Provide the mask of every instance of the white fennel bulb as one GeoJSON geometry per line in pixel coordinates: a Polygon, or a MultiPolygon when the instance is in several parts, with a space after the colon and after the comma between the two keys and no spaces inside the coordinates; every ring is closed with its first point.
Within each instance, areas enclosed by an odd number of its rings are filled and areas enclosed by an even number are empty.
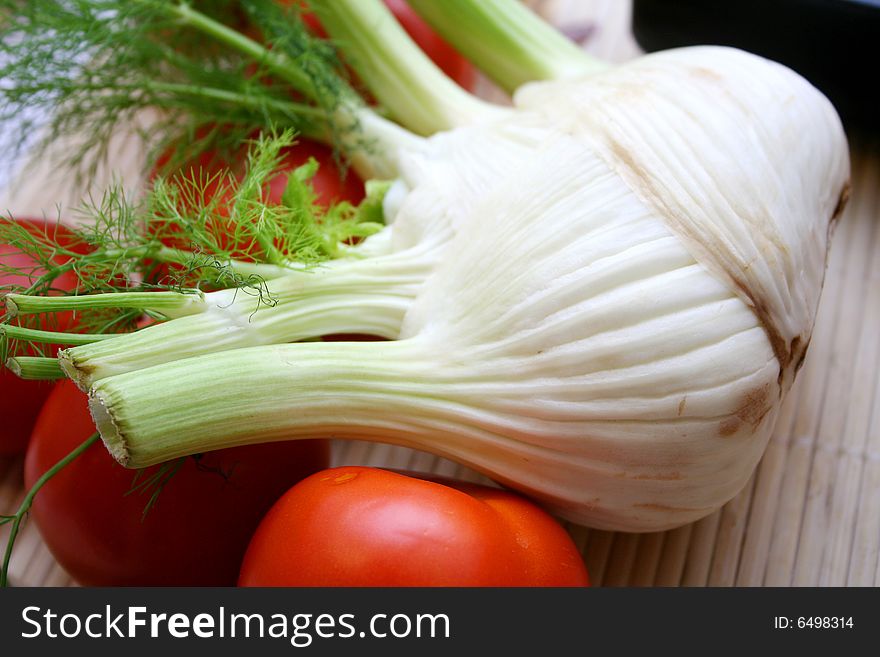
{"type": "Polygon", "coordinates": [[[544,143],[511,166],[466,212],[437,262],[404,315],[399,340],[389,343],[272,345],[199,356],[97,380],[91,390],[93,414],[109,449],[121,462],[137,467],[206,449],[285,438],[329,436],[378,440],[417,447],[453,458],[534,497],[568,519],[606,529],[641,531],[671,528],[706,515],[732,497],[747,481],[765,446],[781,402],[808,346],[822,283],[830,230],[845,200],[849,174],[846,140],[836,113],[824,97],[795,73],[761,58],[725,48],[691,48],[648,56],[626,65],[586,77],[528,85],[515,98],[525,125],[543,125],[544,143]]]}

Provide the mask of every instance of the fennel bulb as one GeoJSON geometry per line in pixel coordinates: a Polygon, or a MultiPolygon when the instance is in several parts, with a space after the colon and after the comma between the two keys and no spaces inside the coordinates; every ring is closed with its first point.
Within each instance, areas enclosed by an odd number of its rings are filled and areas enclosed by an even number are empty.
{"type": "Polygon", "coordinates": [[[137,467],[202,450],[282,438],[328,436],[378,440],[418,447],[462,462],[538,499],[567,519],[605,529],[644,531],[674,527],[707,515],[743,487],[764,449],[782,399],[807,348],[820,292],[830,229],[845,200],[849,174],[846,141],[835,111],[823,96],[795,73],[758,57],[726,48],[695,48],[656,54],[586,78],[534,83],[516,94],[523,116],[544,118],[546,141],[472,207],[404,317],[398,341],[386,343],[295,344],[255,347],[190,358],[98,380],[91,388],[93,414],[109,448],[124,463],[137,467]]]}

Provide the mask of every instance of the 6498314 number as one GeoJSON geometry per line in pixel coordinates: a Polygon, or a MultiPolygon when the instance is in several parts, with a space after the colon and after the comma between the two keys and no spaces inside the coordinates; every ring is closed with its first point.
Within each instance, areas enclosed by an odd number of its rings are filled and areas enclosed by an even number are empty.
{"type": "Polygon", "coordinates": [[[850,629],[854,628],[854,622],[853,617],[838,616],[813,616],[792,618],[784,616],[776,616],[774,619],[774,629],[850,629]]]}
{"type": "Polygon", "coordinates": [[[810,617],[799,617],[797,621],[797,625],[799,629],[803,629],[807,628],[814,629],[824,629],[853,628],[853,617],[838,617],[812,616],[810,617]]]}

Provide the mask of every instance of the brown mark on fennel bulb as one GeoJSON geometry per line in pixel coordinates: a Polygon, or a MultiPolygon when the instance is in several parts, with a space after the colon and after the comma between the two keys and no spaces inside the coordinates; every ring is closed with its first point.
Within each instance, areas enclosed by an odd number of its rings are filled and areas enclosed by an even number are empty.
{"type": "Polygon", "coordinates": [[[719,430],[719,437],[729,437],[739,432],[741,428],[747,427],[750,432],[756,432],[768,413],[773,409],[775,402],[769,385],[766,384],[745,394],[733,415],[721,422],[719,430]]]}
{"type": "MultiPolygon", "coordinates": [[[[823,277],[829,237],[818,220],[839,217],[848,196],[849,168],[843,130],[831,104],[803,78],[778,64],[726,48],[698,47],[657,53],[586,79],[569,93],[569,118],[596,139],[597,151],[643,201],[656,210],[674,233],[683,240],[696,260],[730,286],[758,317],[779,364],[779,397],[789,388],[809,342],[823,277]],[[824,129],[806,134],[794,126],[819,125],[824,129]],[[572,114],[571,107],[590,107],[590,113],[572,114]]],[[[538,106],[540,98],[527,92],[519,99],[538,106]]],[[[559,110],[546,103],[547,112],[556,115],[566,111],[562,101],[559,110]]]]}
{"type": "Polygon", "coordinates": [[[696,77],[708,80],[719,82],[724,79],[717,73],[707,68],[701,66],[697,66],[689,69],[690,74],[696,77]]]}
{"type": "Polygon", "coordinates": [[[838,200],[829,222],[833,226],[838,222],[849,200],[851,192],[851,184],[848,180],[844,185],[838,197],[838,200]]]}
{"type": "MultiPolygon", "coordinates": [[[[630,181],[635,181],[634,190],[643,197],[649,199],[660,209],[663,216],[668,219],[675,217],[675,221],[669,221],[670,227],[686,224],[686,219],[676,217],[676,212],[673,208],[664,203],[662,191],[654,187],[651,176],[638,164],[635,157],[622,145],[606,135],[606,142],[612,155],[633,175],[630,181]]],[[[783,380],[784,374],[792,360],[792,353],[787,346],[784,338],[776,328],[769,311],[762,299],[756,297],[745,280],[728,271],[728,276],[741,296],[748,300],[763,327],[780,366],[778,381],[780,385],[779,394],[784,393],[783,380]]],[[[731,431],[728,426],[728,431],[725,435],[735,432],[735,428],[731,431]]],[[[798,358],[802,358],[802,354],[798,354],[798,358]]],[[[793,339],[792,346],[796,345],[793,339]]]]}
{"type": "MultiPolygon", "coordinates": [[[[784,373],[792,359],[792,354],[786,346],[786,341],[775,327],[770,314],[762,300],[754,296],[748,285],[743,279],[728,272],[730,278],[742,297],[748,299],[753,310],[758,317],[767,334],[768,339],[780,365],[779,379],[781,396],[783,391],[782,380],[784,373]]],[[[634,190],[645,198],[651,199],[656,206],[660,206],[663,216],[667,218],[675,216],[675,210],[661,201],[663,197],[661,190],[654,188],[651,176],[637,163],[636,159],[623,145],[606,135],[606,142],[613,157],[633,174],[632,178],[634,190]]],[[[731,431],[728,426],[728,433],[722,433],[726,435],[735,432],[736,428],[731,431]]],[[[685,222],[678,219],[675,224],[682,224],[685,222]]]]}

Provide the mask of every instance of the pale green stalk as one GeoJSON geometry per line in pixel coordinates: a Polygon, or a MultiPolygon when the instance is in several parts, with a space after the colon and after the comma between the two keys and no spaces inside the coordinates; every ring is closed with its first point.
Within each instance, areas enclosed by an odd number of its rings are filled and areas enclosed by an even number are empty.
{"type": "Polygon", "coordinates": [[[450,415],[448,401],[431,397],[438,389],[430,383],[437,366],[430,358],[423,358],[424,345],[415,339],[387,342],[337,343],[305,343],[233,350],[184,360],[104,379],[92,387],[90,406],[99,431],[113,456],[126,466],[138,468],[188,454],[239,445],[287,439],[334,436],[406,441],[405,435],[419,436],[419,423],[430,420],[432,407],[441,417],[450,415]]]}
{"type": "Polygon", "coordinates": [[[283,117],[308,117],[310,121],[303,122],[298,129],[298,134],[304,137],[325,143],[330,143],[330,132],[327,127],[328,121],[327,113],[320,108],[311,106],[301,103],[272,99],[255,98],[241,93],[232,92],[228,90],[172,83],[156,82],[150,82],[144,86],[154,91],[184,95],[224,103],[228,103],[242,107],[263,108],[274,112],[283,117]],[[310,122],[315,122],[318,126],[313,126],[310,122]]]}
{"type": "MultiPolygon", "coordinates": [[[[285,55],[268,49],[261,44],[199,12],[186,3],[182,2],[168,6],[167,12],[178,18],[181,22],[210,36],[222,43],[264,65],[273,73],[286,81],[295,89],[314,101],[320,102],[321,98],[311,79],[297,67],[293,61],[285,55]]],[[[352,93],[345,101],[350,103],[359,102],[352,93]]]]}
{"type": "MultiPolygon", "coordinates": [[[[339,144],[352,158],[353,165],[363,178],[387,178],[397,174],[396,156],[401,149],[418,147],[418,138],[380,116],[365,106],[363,100],[345,85],[340,84],[338,90],[340,97],[334,100],[334,106],[328,109],[328,118],[337,133],[339,144]]],[[[244,55],[265,66],[270,72],[289,83],[292,87],[320,105],[324,100],[312,81],[289,56],[267,48],[261,44],[193,9],[187,3],[178,3],[168,8],[170,13],[189,26],[199,30],[244,55]]]]}
{"type": "Polygon", "coordinates": [[[50,331],[29,328],[12,325],[0,325],[0,338],[20,340],[37,343],[52,344],[83,345],[115,338],[115,334],[109,333],[98,334],[94,333],[70,333],[50,331]]]}
{"type": "Polygon", "coordinates": [[[271,305],[257,298],[246,289],[228,290],[206,294],[202,312],[103,341],[63,350],[59,353],[64,371],[84,390],[105,377],[146,368],[184,358],[244,347],[291,342],[334,333],[360,333],[389,338],[397,338],[405,314],[421,284],[430,271],[433,260],[418,252],[395,257],[331,262],[311,270],[292,272],[271,281],[268,290],[271,305]]]}
{"type": "Polygon", "coordinates": [[[180,317],[203,312],[205,308],[204,293],[197,290],[192,290],[185,293],[169,291],[111,293],[76,296],[66,296],[48,297],[9,293],[5,298],[7,311],[12,318],[19,315],[90,309],[112,308],[119,309],[141,309],[162,314],[169,318],[180,317]]]}
{"type": "Polygon", "coordinates": [[[409,4],[445,39],[504,89],[511,92],[526,82],[572,77],[604,70],[608,65],[590,56],[535,14],[519,0],[408,0],[409,4]]]}
{"type": "Polygon", "coordinates": [[[18,377],[25,380],[54,380],[64,378],[64,373],[61,368],[59,361],[54,358],[26,356],[20,356],[7,359],[5,366],[18,377]]]}
{"type": "Polygon", "coordinates": [[[400,124],[420,134],[426,135],[472,123],[484,117],[492,117],[505,110],[485,102],[466,92],[443,73],[410,38],[381,0],[311,0],[310,4],[319,16],[323,25],[346,55],[349,62],[370,90],[400,124]]]}

